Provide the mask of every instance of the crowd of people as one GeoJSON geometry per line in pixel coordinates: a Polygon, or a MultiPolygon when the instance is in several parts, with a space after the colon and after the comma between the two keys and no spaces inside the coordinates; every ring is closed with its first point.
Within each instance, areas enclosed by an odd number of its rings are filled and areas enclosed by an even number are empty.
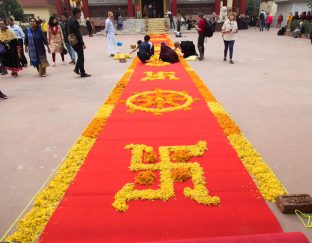
{"type": "MultiPolygon", "coordinates": [[[[197,20],[195,26],[198,32],[198,39],[197,46],[199,54],[197,54],[194,43],[191,41],[183,41],[174,43],[174,49],[168,46],[164,43],[161,43],[160,49],[160,53],[159,58],[164,62],[174,63],[179,62],[178,55],[176,51],[179,50],[187,60],[196,60],[198,55],[198,60],[200,61],[204,59],[204,54],[205,50],[204,46],[205,38],[213,36],[208,34],[209,30],[213,32],[215,31],[215,26],[213,26],[213,22],[205,19],[203,14],[198,14],[197,20]]],[[[235,38],[235,36],[238,31],[238,26],[235,20],[236,14],[232,12],[228,16],[228,20],[225,21],[222,27],[221,31],[224,43],[224,56],[223,60],[227,61],[228,52],[229,54],[229,62],[234,65],[233,57],[235,38]]],[[[150,40],[150,36],[146,35],[144,38],[144,41],[140,40],[137,42],[137,46],[129,53],[131,54],[137,51],[137,55],[142,63],[147,63],[151,58],[154,54],[154,48],[153,44],[150,40]]]]}
{"type": "MultiPolygon", "coordinates": [[[[13,18],[5,19],[0,20],[0,71],[1,75],[7,75],[10,70],[12,77],[18,77],[21,71],[28,66],[28,62],[25,53],[29,54],[29,64],[36,68],[40,77],[45,77],[47,74],[47,67],[50,66],[47,56],[47,53],[52,55],[52,66],[56,67],[56,55],[59,54],[64,64],[65,60],[64,56],[68,53],[71,59],[70,64],[75,65],[73,72],[84,78],[92,76],[85,72],[84,65],[84,50],[86,47],[84,43],[82,35],[80,31],[80,26],[79,21],[81,17],[81,10],[78,8],[74,8],[72,12],[72,17],[69,18],[65,12],[59,19],[52,15],[47,23],[39,18],[37,19],[33,17],[29,18],[29,26],[23,31],[21,27],[15,24],[13,18]]],[[[5,99],[8,97],[0,91],[0,98],[5,99]]]]}

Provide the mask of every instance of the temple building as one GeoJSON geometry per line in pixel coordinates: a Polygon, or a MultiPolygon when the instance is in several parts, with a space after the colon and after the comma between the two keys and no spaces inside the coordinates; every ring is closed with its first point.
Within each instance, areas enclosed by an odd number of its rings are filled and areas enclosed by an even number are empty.
{"type": "Polygon", "coordinates": [[[138,18],[153,17],[162,18],[167,10],[171,10],[174,16],[176,16],[178,12],[188,15],[195,15],[199,13],[210,14],[215,11],[219,16],[221,7],[226,6],[228,10],[234,11],[244,15],[246,11],[246,0],[167,0],[20,0],[21,4],[24,9],[26,17],[30,15],[46,18],[52,15],[59,15],[64,12],[70,13],[71,9],[74,7],[81,7],[82,10],[85,17],[92,17],[97,18],[106,16],[108,11],[118,12],[120,14],[124,17],[131,18],[138,18]]]}

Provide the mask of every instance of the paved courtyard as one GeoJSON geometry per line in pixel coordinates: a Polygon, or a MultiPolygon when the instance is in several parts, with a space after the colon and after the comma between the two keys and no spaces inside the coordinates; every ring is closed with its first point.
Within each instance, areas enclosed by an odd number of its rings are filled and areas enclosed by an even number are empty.
{"type": "MultiPolygon", "coordinates": [[[[205,61],[190,63],[248,138],[274,171],[290,193],[312,193],[311,185],[312,157],[311,143],[312,131],[312,80],[310,71],[312,56],[310,40],[276,36],[276,29],[261,33],[256,30],[239,31],[234,52],[234,66],[223,62],[223,45],[221,34],[217,33],[206,44],[205,61]]],[[[24,70],[17,79],[6,76],[0,78],[0,90],[7,94],[9,99],[0,101],[0,167],[0,238],[32,199],[69,150],[127,68],[130,62],[123,64],[112,59],[106,52],[106,42],[105,37],[86,38],[86,71],[93,76],[87,79],[81,79],[73,73],[73,66],[69,64],[63,66],[58,55],[57,66],[48,68],[48,77],[39,78],[35,69],[30,67],[24,70]]],[[[284,215],[279,212],[274,204],[269,204],[285,231],[302,231],[312,241],[312,231],[304,228],[297,217],[293,215],[284,215]]],[[[118,35],[117,39],[123,42],[120,52],[130,52],[130,44],[135,44],[141,36],[118,35]]],[[[176,40],[192,40],[196,43],[197,34],[193,33],[176,40]]]]}

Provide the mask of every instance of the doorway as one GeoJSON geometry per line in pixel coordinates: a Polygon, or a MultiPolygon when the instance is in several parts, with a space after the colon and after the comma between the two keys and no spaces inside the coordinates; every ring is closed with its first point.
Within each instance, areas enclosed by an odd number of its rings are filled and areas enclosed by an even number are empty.
{"type": "Polygon", "coordinates": [[[164,8],[164,1],[166,0],[141,0],[142,17],[144,18],[148,17],[149,18],[163,18],[165,9],[164,8]]]}

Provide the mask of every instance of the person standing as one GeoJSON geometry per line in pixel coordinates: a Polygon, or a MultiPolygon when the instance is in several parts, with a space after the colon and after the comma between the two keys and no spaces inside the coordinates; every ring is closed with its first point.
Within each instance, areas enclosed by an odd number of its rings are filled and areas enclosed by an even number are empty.
{"type": "Polygon", "coordinates": [[[259,16],[259,26],[260,32],[263,31],[264,27],[265,27],[265,23],[266,15],[264,11],[261,11],[260,15],[259,16]]]}
{"type": "Polygon", "coordinates": [[[62,29],[58,23],[56,18],[55,16],[51,16],[49,20],[48,37],[48,41],[52,54],[53,65],[55,68],[56,62],[56,53],[60,53],[62,60],[63,64],[65,61],[63,52],[64,46],[64,39],[62,29]]]}
{"type": "Polygon", "coordinates": [[[227,54],[229,49],[230,63],[233,64],[234,64],[233,59],[232,61],[233,56],[233,52],[235,39],[235,35],[238,31],[238,26],[236,21],[235,20],[235,13],[231,12],[228,16],[228,20],[225,21],[221,30],[224,42],[224,61],[228,60],[227,59],[227,54]]]}
{"type": "Polygon", "coordinates": [[[178,12],[177,15],[177,32],[181,32],[181,26],[182,20],[182,16],[180,12],[178,12]]]}
{"type": "Polygon", "coordinates": [[[2,65],[3,65],[5,69],[11,71],[11,75],[14,77],[18,77],[18,72],[22,69],[20,65],[19,54],[20,56],[20,48],[18,44],[17,38],[13,32],[8,29],[4,20],[0,20],[0,53],[2,61],[2,65]]]}
{"type": "Polygon", "coordinates": [[[198,44],[197,44],[199,52],[200,55],[199,60],[200,61],[204,59],[204,46],[205,34],[205,30],[207,22],[204,18],[203,14],[199,13],[201,14],[198,14],[198,25],[195,25],[196,30],[197,28],[198,34],[198,44]]]}
{"type": "Polygon", "coordinates": [[[214,33],[216,29],[217,16],[215,12],[213,12],[212,15],[211,19],[212,29],[214,33]]]}
{"type": "Polygon", "coordinates": [[[19,46],[21,51],[20,53],[21,59],[20,58],[20,63],[22,67],[27,67],[28,63],[26,58],[24,52],[23,44],[25,35],[23,31],[19,25],[14,24],[14,20],[11,16],[8,21],[8,29],[12,31],[15,35],[17,37],[18,45],[19,46]]]}
{"type": "Polygon", "coordinates": [[[278,18],[277,25],[276,29],[277,28],[281,28],[281,25],[283,21],[283,16],[281,13],[278,18]]]}
{"type": "Polygon", "coordinates": [[[167,9],[166,14],[168,16],[170,23],[170,29],[173,29],[171,28],[175,29],[175,25],[172,13],[169,9],[168,11],[167,9]]]}
{"type": "Polygon", "coordinates": [[[81,10],[78,8],[73,8],[72,13],[73,17],[70,18],[68,24],[69,28],[69,35],[74,36],[77,41],[77,42],[73,47],[76,52],[78,56],[78,57],[74,71],[77,74],[81,76],[81,78],[90,77],[91,75],[86,73],[84,67],[84,49],[86,49],[85,43],[84,43],[82,35],[80,31],[80,26],[78,20],[80,20],[81,16],[81,10]]]}
{"type": "Polygon", "coordinates": [[[119,53],[118,52],[117,47],[117,44],[115,36],[115,31],[114,26],[112,21],[114,17],[112,12],[108,12],[108,17],[105,22],[105,31],[107,38],[107,43],[108,55],[109,53],[112,58],[115,54],[119,53]]]}
{"type": "Polygon", "coordinates": [[[117,26],[117,30],[122,30],[123,28],[123,19],[121,15],[118,16],[117,26]]]}
{"type": "Polygon", "coordinates": [[[269,31],[272,23],[273,22],[273,18],[271,14],[269,13],[266,19],[266,25],[267,31],[269,31]]]}
{"type": "Polygon", "coordinates": [[[292,20],[293,18],[292,12],[291,11],[287,19],[287,29],[290,29],[292,20]]]}
{"type": "Polygon", "coordinates": [[[41,24],[38,26],[40,26],[42,31],[46,38],[47,40],[48,36],[47,38],[48,27],[49,28],[48,24],[45,19],[43,19],[41,24]]]}
{"type": "Polygon", "coordinates": [[[93,29],[92,24],[89,17],[87,17],[86,21],[86,25],[89,35],[89,37],[93,37],[93,29]]]}
{"type": "Polygon", "coordinates": [[[69,55],[71,59],[70,65],[71,64],[76,64],[76,55],[75,51],[71,45],[70,44],[68,38],[68,18],[66,13],[63,13],[61,17],[61,20],[60,25],[62,29],[64,41],[66,48],[68,51],[69,55]]]}
{"type": "Polygon", "coordinates": [[[29,53],[31,65],[35,67],[38,71],[41,78],[46,76],[46,69],[49,65],[46,54],[45,46],[47,46],[48,52],[49,53],[51,53],[47,40],[44,34],[40,28],[37,23],[37,20],[34,18],[30,18],[29,21],[29,27],[26,28],[25,43],[25,53],[29,53]]]}

